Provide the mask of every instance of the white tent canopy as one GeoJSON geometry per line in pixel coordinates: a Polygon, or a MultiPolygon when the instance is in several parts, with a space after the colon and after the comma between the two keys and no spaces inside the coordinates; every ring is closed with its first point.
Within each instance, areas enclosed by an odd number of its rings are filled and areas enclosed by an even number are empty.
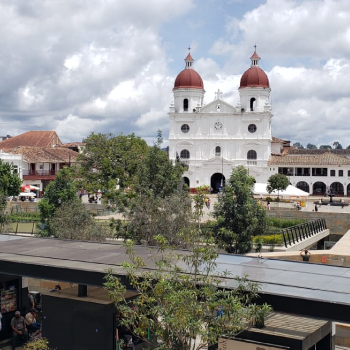
{"type": "Polygon", "coordinates": [[[18,197],[36,197],[36,194],[32,192],[23,192],[19,193],[18,197]]]}
{"type": "MultiPolygon", "coordinates": [[[[310,194],[295,187],[291,185],[289,185],[286,190],[282,191],[279,191],[279,196],[283,196],[306,197],[310,195],[310,194]]],[[[267,196],[270,195],[278,195],[278,191],[274,190],[271,194],[268,193],[266,188],[268,184],[264,183],[255,183],[253,191],[254,194],[267,196]]]]}

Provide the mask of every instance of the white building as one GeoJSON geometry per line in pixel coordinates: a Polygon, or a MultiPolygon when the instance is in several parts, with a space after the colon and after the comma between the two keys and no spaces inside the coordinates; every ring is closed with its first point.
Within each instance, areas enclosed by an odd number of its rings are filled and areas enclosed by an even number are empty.
{"type": "Polygon", "coordinates": [[[185,69],[179,73],[175,81],[173,90],[174,100],[170,107],[169,118],[170,123],[169,146],[169,157],[174,161],[178,155],[189,166],[184,175],[184,181],[192,188],[204,185],[209,185],[216,191],[225,183],[225,179],[229,177],[233,168],[239,165],[244,165],[255,178],[258,183],[266,183],[270,175],[280,173],[287,175],[291,184],[311,194],[319,195],[325,194],[331,190],[335,194],[341,196],[350,195],[350,150],[302,150],[290,148],[290,141],[274,138],[271,134],[271,122],[272,118],[270,102],[270,87],[268,78],[263,70],[259,68],[259,57],[255,51],[251,58],[251,67],[242,75],[238,91],[239,97],[237,106],[233,106],[222,100],[220,90],[217,91],[215,99],[208,104],[204,105],[204,85],[201,77],[193,68],[193,59],[189,53],[185,60],[185,69]]]}
{"type": "Polygon", "coordinates": [[[23,162],[22,155],[18,154],[14,154],[3,152],[0,148],[0,159],[5,163],[7,163],[14,166],[14,172],[16,172],[21,180],[23,179],[23,162]]]}
{"type": "Polygon", "coordinates": [[[173,90],[174,100],[170,107],[169,117],[170,121],[169,150],[170,159],[175,160],[178,155],[182,160],[187,162],[189,167],[183,178],[191,188],[203,185],[209,185],[217,192],[236,165],[245,165],[258,182],[265,182],[270,174],[268,164],[271,153],[271,108],[269,100],[270,90],[269,81],[265,73],[259,66],[259,57],[255,51],[251,58],[251,66],[242,76],[239,89],[239,100],[237,106],[233,106],[222,100],[220,89],[216,94],[216,98],[208,104],[203,104],[205,92],[203,82],[200,76],[193,68],[193,59],[189,53],[185,60],[185,68],[176,78],[173,90]]]}

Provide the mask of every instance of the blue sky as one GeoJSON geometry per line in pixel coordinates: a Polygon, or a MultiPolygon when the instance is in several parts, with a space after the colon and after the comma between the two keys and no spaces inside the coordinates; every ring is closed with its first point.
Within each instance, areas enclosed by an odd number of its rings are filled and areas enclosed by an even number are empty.
{"type": "Polygon", "coordinates": [[[234,106],[237,102],[240,77],[249,66],[254,43],[262,60],[260,65],[266,72],[270,80],[273,112],[273,135],[300,143],[329,144],[338,141],[345,146],[350,145],[350,106],[350,9],[348,0],[131,0],[63,0],[59,1],[27,0],[8,1],[0,0],[1,46],[0,65],[2,76],[0,83],[0,134],[16,135],[29,130],[56,130],[63,142],[80,141],[92,132],[134,133],[152,143],[158,128],[162,129],[166,140],[168,133],[168,111],[172,98],[172,88],[176,76],[183,68],[189,45],[195,61],[195,69],[203,78],[206,91],[205,102],[209,104],[218,88],[224,92],[223,98],[234,106]]]}

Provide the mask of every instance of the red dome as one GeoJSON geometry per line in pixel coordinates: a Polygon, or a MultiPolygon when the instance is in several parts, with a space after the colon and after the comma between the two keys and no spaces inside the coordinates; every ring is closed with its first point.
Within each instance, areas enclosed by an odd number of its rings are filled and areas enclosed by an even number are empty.
{"type": "Polygon", "coordinates": [[[175,81],[174,85],[174,89],[185,88],[200,89],[204,89],[202,77],[194,70],[192,69],[185,69],[179,73],[175,81]]]}
{"type": "Polygon", "coordinates": [[[269,88],[269,82],[268,78],[266,74],[261,68],[257,67],[250,67],[242,76],[240,82],[240,88],[251,87],[262,87],[269,88]]]}

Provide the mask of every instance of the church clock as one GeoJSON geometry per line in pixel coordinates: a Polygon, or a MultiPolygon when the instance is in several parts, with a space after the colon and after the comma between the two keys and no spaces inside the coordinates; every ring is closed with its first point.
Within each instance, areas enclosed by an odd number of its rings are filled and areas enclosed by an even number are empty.
{"type": "Polygon", "coordinates": [[[219,122],[217,122],[214,124],[214,128],[217,130],[221,130],[223,126],[221,122],[217,121],[219,122]]]}

